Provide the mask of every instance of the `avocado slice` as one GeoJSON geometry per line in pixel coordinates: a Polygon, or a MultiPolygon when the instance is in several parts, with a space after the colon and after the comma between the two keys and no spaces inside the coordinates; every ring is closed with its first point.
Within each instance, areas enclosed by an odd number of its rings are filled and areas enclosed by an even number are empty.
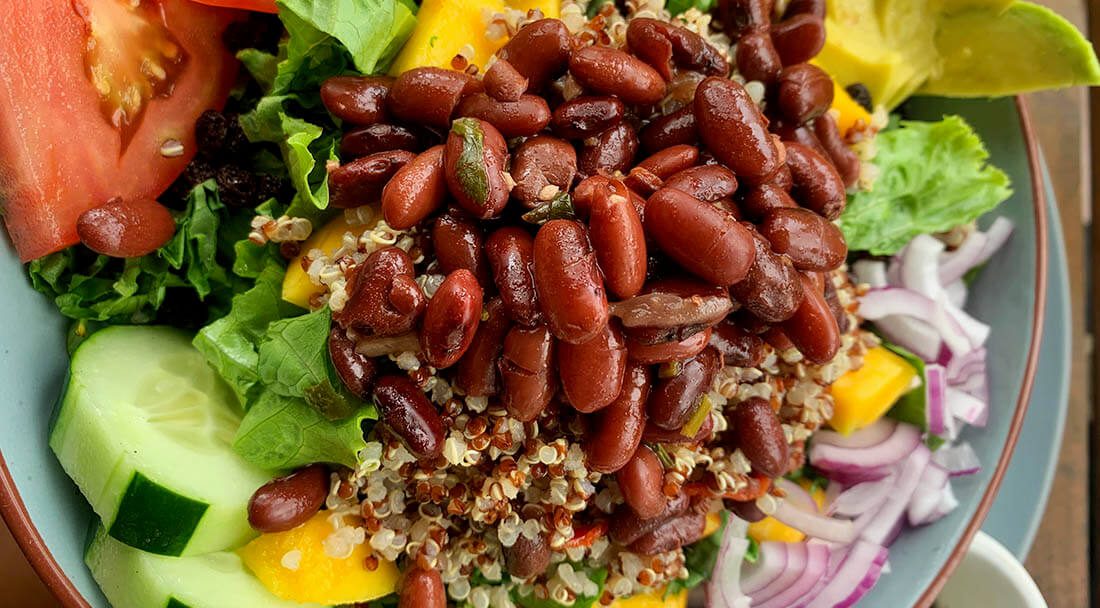
{"type": "Polygon", "coordinates": [[[974,8],[941,17],[935,39],[937,49],[942,60],[942,70],[921,87],[921,93],[961,97],[998,96],[1071,86],[1100,84],[1100,67],[1091,44],[1071,23],[1047,8],[1026,2],[1016,2],[999,14],[987,8],[974,8]]]}

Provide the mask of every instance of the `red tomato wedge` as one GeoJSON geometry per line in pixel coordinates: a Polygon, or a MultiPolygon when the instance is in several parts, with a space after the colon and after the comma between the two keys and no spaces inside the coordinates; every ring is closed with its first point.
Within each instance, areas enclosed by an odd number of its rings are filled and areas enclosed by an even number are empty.
{"type": "Polygon", "coordinates": [[[136,6],[129,0],[34,0],[0,12],[0,210],[21,260],[28,261],[77,243],[76,221],[82,212],[114,198],[156,198],[176,179],[195,152],[194,123],[203,110],[222,108],[235,79],[238,64],[222,45],[221,32],[238,13],[199,5],[188,0],[141,0],[136,6]]]}
{"type": "Polygon", "coordinates": [[[261,12],[273,13],[277,13],[277,7],[274,0],[192,0],[202,4],[261,12]]]}

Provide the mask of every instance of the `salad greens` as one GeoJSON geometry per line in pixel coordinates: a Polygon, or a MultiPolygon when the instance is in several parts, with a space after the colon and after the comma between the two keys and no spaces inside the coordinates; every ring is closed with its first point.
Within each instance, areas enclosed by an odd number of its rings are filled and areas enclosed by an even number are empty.
{"type": "MultiPolygon", "coordinates": [[[[597,604],[603,592],[608,573],[605,568],[587,568],[581,564],[573,563],[574,569],[578,572],[583,572],[588,578],[596,583],[598,587],[597,593],[593,596],[578,596],[572,604],[573,608],[591,608],[597,604]]],[[[531,595],[524,596],[513,592],[513,598],[517,605],[523,608],[560,608],[561,604],[549,599],[539,599],[531,595]]]]}
{"type": "Polygon", "coordinates": [[[710,575],[713,570],[729,515],[727,511],[722,511],[720,515],[722,521],[719,529],[708,536],[685,548],[685,567],[688,571],[687,578],[674,580],[667,586],[664,597],[677,594],[683,591],[692,589],[703,583],[710,575]]]}
{"type": "Polygon", "coordinates": [[[851,251],[869,251],[873,255],[890,255],[896,253],[916,235],[947,231],[956,226],[970,222],[1007,199],[1012,194],[1007,174],[987,163],[988,153],[978,136],[964,120],[957,116],[949,116],[938,122],[901,121],[900,127],[880,133],[876,140],[878,154],[875,159],[880,175],[870,191],[853,193],[839,223],[851,251]]]}

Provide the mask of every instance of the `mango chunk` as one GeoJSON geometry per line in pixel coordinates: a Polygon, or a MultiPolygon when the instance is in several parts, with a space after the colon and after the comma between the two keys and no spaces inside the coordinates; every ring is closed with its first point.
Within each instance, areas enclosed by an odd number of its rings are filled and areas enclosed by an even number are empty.
{"type": "Polygon", "coordinates": [[[487,24],[486,16],[503,11],[505,7],[503,0],[424,0],[417,15],[418,25],[391,67],[391,75],[398,75],[413,68],[428,66],[451,68],[453,58],[468,46],[473,51],[472,55],[463,53],[471,63],[484,67],[492,55],[505,43],[507,39],[491,40],[486,36],[487,24]]]}
{"type": "MultiPolygon", "coordinates": [[[[751,523],[748,528],[747,535],[758,543],[767,542],[776,542],[797,543],[805,539],[804,533],[779,521],[773,517],[767,517],[757,522],[751,523]]],[[[821,487],[811,490],[812,485],[808,480],[804,479],[799,481],[799,485],[811,493],[811,496],[820,511],[824,506],[825,500],[825,492],[821,487]]]]}
{"type": "Polygon", "coordinates": [[[659,590],[651,593],[632,596],[628,598],[615,600],[610,606],[610,608],[687,608],[688,594],[686,590],[668,597],[664,599],[664,590],[659,590]]]}
{"type": "Polygon", "coordinates": [[[323,293],[323,289],[311,282],[306,271],[302,266],[302,258],[314,249],[322,250],[326,255],[331,255],[342,246],[344,234],[351,232],[357,237],[363,233],[374,228],[381,216],[381,210],[376,206],[372,206],[371,222],[353,226],[347,222],[344,213],[339,213],[319,230],[315,230],[307,241],[301,246],[301,254],[289,262],[281,292],[283,300],[305,309],[311,308],[311,299],[323,293]]]}
{"type": "Polygon", "coordinates": [[[918,371],[901,357],[881,346],[869,350],[864,356],[863,366],[846,374],[833,383],[830,390],[834,399],[834,410],[829,425],[844,436],[871,424],[881,418],[902,395],[909,391],[918,371]]]}
{"type": "Polygon", "coordinates": [[[348,557],[342,559],[329,556],[325,551],[324,542],[335,530],[328,520],[330,513],[322,511],[301,526],[290,531],[262,535],[238,551],[245,564],[268,590],[278,597],[288,601],[329,605],[350,604],[369,601],[395,592],[400,574],[395,564],[380,559],[376,570],[367,570],[366,559],[372,552],[367,544],[357,545],[348,557]]]}
{"type": "Polygon", "coordinates": [[[834,100],[831,107],[837,112],[837,124],[839,132],[843,135],[860,125],[869,126],[871,122],[871,115],[849,95],[847,91],[839,82],[834,79],[834,100]]]}
{"type": "Polygon", "coordinates": [[[718,513],[712,512],[707,514],[703,536],[706,537],[718,531],[721,527],[722,522],[721,517],[718,513]]]}

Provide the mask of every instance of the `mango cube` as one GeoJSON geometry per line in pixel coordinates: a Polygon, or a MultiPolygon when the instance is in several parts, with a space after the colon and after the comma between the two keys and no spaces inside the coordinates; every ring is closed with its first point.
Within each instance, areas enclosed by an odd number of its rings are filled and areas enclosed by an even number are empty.
{"type": "Polygon", "coordinates": [[[831,387],[831,392],[834,399],[834,412],[828,424],[836,431],[846,435],[880,420],[899,398],[910,390],[918,372],[905,359],[881,346],[869,350],[864,356],[862,367],[847,373],[835,381],[831,387]]]}

